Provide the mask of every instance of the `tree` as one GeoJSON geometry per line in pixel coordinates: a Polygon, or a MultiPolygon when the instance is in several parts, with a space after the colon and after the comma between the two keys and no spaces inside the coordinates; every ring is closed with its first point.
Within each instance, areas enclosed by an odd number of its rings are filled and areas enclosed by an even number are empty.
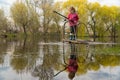
{"type": "Polygon", "coordinates": [[[53,3],[53,0],[31,0],[26,2],[28,3],[26,4],[30,4],[31,2],[31,6],[35,8],[36,10],[36,12],[39,16],[40,22],[39,20],[40,24],[40,31],[41,29],[44,33],[49,32],[55,31],[54,32],[56,31],[56,32],[59,31],[59,33],[61,29],[59,23],[59,22],[61,18],[55,14],[54,15],[53,10],[60,10],[60,5],[62,4],[58,3],[53,3]],[[57,31],[56,30],[57,28],[57,31]]]}
{"type": "Polygon", "coordinates": [[[26,5],[24,3],[20,2],[16,2],[12,5],[11,9],[11,13],[12,17],[13,18],[15,23],[20,27],[22,27],[23,30],[25,35],[27,35],[27,29],[29,21],[29,20],[28,16],[29,18],[28,13],[28,9],[26,5]]]}
{"type": "Polygon", "coordinates": [[[97,36],[96,31],[97,25],[99,22],[99,13],[98,12],[100,8],[100,4],[98,3],[90,3],[90,5],[89,3],[87,8],[88,10],[88,15],[89,13],[88,18],[89,16],[88,24],[91,28],[93,33],[94,38],[97,36]]]}
{"type": "Polygon", "coordinates": [[[52,11],[51,13],[52,5],[52,0],[51,1],[47,0],[30,0],[34,2],[33,6],[34,6],[40,11],[39,16],[41,20],[40,19],[41,26],[43,30],[44,33],[48,32],[49,26],[52,19],[51,15],[52,11]]]}
{"type": "Polygon", "coordinates": [[[118,16],[119,12],[117,7],[115,6],[107,7],[109,6],[105,6],[101,7],[101,9],[100,14],[102,22],[104,25],[104,31],[105,29],[104,33],[106,33],[108,30],[109,32],[112,37],[116,35],[116,27],[115,27],[118,23],[119,19],[118,21],[118,16]]]}
{"type": "Polygon", "coordinates": [[[38,13],[37,14],[35,10],[32,6],[28,6],[29,10],[29,22],[28,27],[29,25],[29,30],[30,30],[32,34],[37,34],[35,33],[39,32],[40,24],[38,13]]]}
{"type": "MultiPolygon", "coordinates": [[[[52,13],[51,14],[52,21],[51,24],[51,28],[52,28],[51,32],[56,32],[54,31],[61,33],[62,29],[60,25],[61,17],[59,15],[52,13]]],[[[62,3],[58,2],[53,4],[51,12],[55,11],[53,10],[61,11],[61,6],[60,8],[61,4],[62,3]]]]}
{"type": "Polygon", "coordinates": [[[0,29],[2,34],[4,30],[5,32],[7,29],[7,19],[4,14],[4,12],[1,8],[0,11],[0,29]]]}

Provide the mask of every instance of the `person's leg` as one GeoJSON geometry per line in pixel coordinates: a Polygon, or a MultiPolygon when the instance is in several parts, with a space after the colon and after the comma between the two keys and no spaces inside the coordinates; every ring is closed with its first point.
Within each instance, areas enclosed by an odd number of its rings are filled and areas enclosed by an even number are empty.
{"type": "Polygon", "coordinates": [[[78,26],[74,26],[73,29],[73,40],[76,40],[76,27],[78,26]]]}
{"type": "Polygon", "coordinates": [[[72,25],[70,28],[70,40],[74,39],[73,38],[74,31],[74,27],[72,25]]]}
{"type": "Polygon", "coordinates": [[[76,60],[76,55],[72,54],[71,56],[70,54],[70,59],[76,60]]]}

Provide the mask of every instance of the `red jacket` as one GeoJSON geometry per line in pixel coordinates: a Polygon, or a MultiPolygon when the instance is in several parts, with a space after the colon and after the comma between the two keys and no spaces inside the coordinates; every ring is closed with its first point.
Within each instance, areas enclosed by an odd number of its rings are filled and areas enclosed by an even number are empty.
{"type": "Polygon", "coordinates": [[[79,18],[77,14],[75,13],[70,13],[68,14],[69,24],[70,26],[74,26],[77,25],[79,18]]]}
{"type": "Polygon", "coordinates": [[[68,68],[67,68],[69,72],[77,72],[78,66],[77,61],[73,59],[69,59],[69,63],[68,68]]]}

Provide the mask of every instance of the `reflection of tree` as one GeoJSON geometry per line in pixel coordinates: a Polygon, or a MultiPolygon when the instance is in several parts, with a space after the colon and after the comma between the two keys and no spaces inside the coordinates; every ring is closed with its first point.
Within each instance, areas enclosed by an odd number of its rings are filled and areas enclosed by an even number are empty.
{"type": "MultiPolygon", "coordinates": [[[[100,65],[103,66],[112,66],[110,67],[119,66],[120,65],[119,60],[120,62],[120,56],[115,55],[117,56],[113,55],[95,55],[94,58],[96,60],[89,62],[89,63],[85,61],[84,63],[82,58],[81,60],[79,57],[79,64],[78,62],[79,65],[78,74],[83,74],[87,73],[88,70],[92,70],[96,71],[100,69],[100,65]]],[[[83,55],[83,57],[84,57],[84,56],[83,55]]]]}
{"type": "Polygon", "coordinates": [[[14,70],[15,69],[18,73],[25,69],[28,63],[27,58],[21,57],[13,57],[13,59],[11,59],[11,64],[14,70]]]}
{"type": "Polygon", "coordinates": [[[79,68],[78,69],[77,74],[80,74],[78,75],[83,74],[87,73],[87,64],[83,63],[78,63],[79,68]]]}
{"type": "Polygon", "coordinates": [[[14,56],[11,60],[11,64],[14,70],[16,70],[18,72],[25,70],[29,71],[30,70],[33,68],[36,63],[36,59],[39,57],[38,54],[39,56],[38,51],[39,51],[38,42],[39,40],[38,39],[30,38],[24,38],[24,40],[19,42],[19,45],[16,45],[16,48],[13,54],[14,56]]]}
{"type": "Polygon", "coordinates": [[[96,62],[91,62],[87,64],[88,66],[89,71],[90,70],[94,70],[95,71],[99,70],[100,66],[100,64],[96,62]]]}
{"type": "MultiPolygon", "coordinates": [[[[82,62],[83,60],[79,58],[79,63],[78,64],[79,64],[78,74],[84,74],[87,73],[88,70],[93,70],[96,71],[100,69],[100,65],[106,67],[106,66],[111,66],[111,67],[118,66],[120,65],[120,62],[119,61],[120,61],[120,56],[119,55],[104,55],[104,54],[101,54],[101,55],[99,54],[94,55],[94,61],[89,62],[91,61],[87,62],[85,61],[85,62],[82,62]],[[82,62],[82,63],[81,62],[82,62]]],[[[83,56],[84,57],[84,56],[83,56]]]]}
{"type": "Polygon", "coordinates": [[[48,42],[53,39],[49,39],[48,35],[47,37],[42,37],[42,36],[40,37],[26,37],[22,40],[19,40],[19,44],[16,45],[15,50],[13,54],[13,56],[11,60],[11,65],[15,71],[16,70],[18,72],[29,71],[33,70],[33,69],[36,65],[38,61],[39,63],[39,58],[40,60],[39,56],[41,57],[41,55],[39,55],[39,52],[43,52],[42,53],[44,56],[43,61],[43,65],[41,65],[45,68],[41,68],[47,70],[45,71],[50,71],[47,69],[52,68],[53,68],[53,67],[57,69],[60,67],[58,67],[59,65],[60,64],[55,62],[60,62],[59,59],[59,46],[43,46],[43,50],[42,51],[39,50],[42,50],[38,48],[40,47],[38,44],[40,40],[45,39],[45,40],[43,41],[48,42]]]}
{"type": "Polygon", "coordinates": [[[60,64],[61,64],[60,59],[60,55],[59,46],[57,45],[43,45],[43,53],[44,55],[43,60],[43,64],[41,65],[36,66],[33,72],[33,76],[39,77],[40,80],[53,80],[53,78],[54,74],[53,69],[58,69],[60,64]]]}
{"type": "MultiPolygon", "coordinates": [[[[78,64],[79,66],[77,74],[80,75],[87,73],[89,70],[93,70],[96,71],[100,69],[100,66],[105,66],[103,67],[112,66],[110,67],[119,66],[120,64],[119,60],[120,62],[120,56],[118,55],[112,54],[112,55],[107,53],[107,54],[103,51],[104,52],[100,51],[96,53],[95,50],[96,52],[96,47],[98,50],[99,47],[102,48],[104,47],[99,46],[95,47],[97,46],[92,47],[94,46],[90,47],[92,46],[87,46],[86,49],[85,48],[85,46],[81,45],[83,46],[76,47],[78,51],[77,52],[78,55],[79,53],[78,58],[78,64]],[[98,54],[102,52],[104,54],[98,54]],[[87,50],[85,51],[83,50],[87,50]]],[[[111,49],[106,49],[111,51],[114,52],[118,52],[117,49],[118,51],[118,47],[114,46],[114,48],[108,47],[111,49]]]]}
{"type": "Polygon", "coordinates": [[[52,68],[50,67],[45,67],[42,65],[37,65],[39,66],[35,67],[33,74],[33,76],[37,77],[38,75],[39,79],[40,80],[53,80],[53,77],[54,73],[52,68]]]}
{"type": "MultiPolygon", "coordinates": [[[[103,45],[95,45],[93,46],[89,45],[85,46],[87,45],[77,44],[79,45],[75,44],[75,46],[76,46],[74,50],[71,49],[71,47],[68,48],[68,46],[66,47],[64,47],[66,51],[65,54],[65,61],[69,62],[68,61],[68,57],[70,54],[70,50],[71,50],[76,54],[78,59],[77,62],[78,60],[78,65],[79,67],[77,73],[77,75],[81,75],[86,73],[90,70],[98,71],[101,67],[102,66],[106,67],[107,66],[113,67],[118,66],[120,66],[120,61],[119,63],[120,59],[120,56],[115,54],[119,52],[119,46],[108,46],[110,47],[106,46],[104,48],[103,45]],[[97,49],[100,49],[100,51],[96,52],[97,49]],[[109,55],[108,53],[109,51],[110,53],[109,55]],[[113,53],[111,56],[111,52],[113,53]],[[106,48],[107,47],[107,50],[104,50],[106,49],[106,48]],[[76,52],[74,51],[75,49],[76,51],[76,52]],[[107,51],[107,53],[105,52],[107,51]]],[[[63,67],[61,70],[62,73],[62,69],[64,69],[63,67]]]]}
{"type": "Polygon", "coordinates": [[[52,33],[50,34],[46,33],[40,36],[43,37],[41,39],[45,42],[56,42],[57,41],[58,42],[59,41],[60,43],[61,39],[61,34],[59,33],[52,33]]]}
{"type": "Polygon", "coordinates": [[[120,61],[119,63],[120,59],[120,56],[118,55],[106,55],[102,54],[100,55],[96,55],[96,59],[100,62],[98,63],[104,66],[112,66],[110,67],[119,66],[120,65],[120,61]]]}
{"type": "Polygon", "coordinates": [[[3,64],[4,62],[4,57],[6,54],[7,49],[8,45],[6,42],[3,42],[5,41],[0,39],[0,64],[3,64]]]}
{"type": "Polygon", "coordinates": [[[58,57],[60,57],[59,46],[57,46],[53,45],[55,46],[51,45],[53,46],[48,45],[44,45],[43,51],[44,49],[43,53],[44,51],[44,56],[43,61],[44,61],[43,65],[48,67],[51,66],[57,67],[55,65],[59,66],[58,62],[59,63],[60,62],[60,58],[58,57]]]}

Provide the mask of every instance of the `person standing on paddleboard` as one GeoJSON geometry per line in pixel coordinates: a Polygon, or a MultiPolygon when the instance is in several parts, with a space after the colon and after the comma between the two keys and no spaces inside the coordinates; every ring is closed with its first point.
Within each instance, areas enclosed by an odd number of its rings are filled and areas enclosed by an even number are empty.
{"type": "Polygon", "coordinates": [[[70,7],[68,16],[67,17],[69,21],[70,31],[70,40],[76,40],[76,31],[79,18],[77,13],[76,12],[75,8],[74,7],[70,7]]]}

